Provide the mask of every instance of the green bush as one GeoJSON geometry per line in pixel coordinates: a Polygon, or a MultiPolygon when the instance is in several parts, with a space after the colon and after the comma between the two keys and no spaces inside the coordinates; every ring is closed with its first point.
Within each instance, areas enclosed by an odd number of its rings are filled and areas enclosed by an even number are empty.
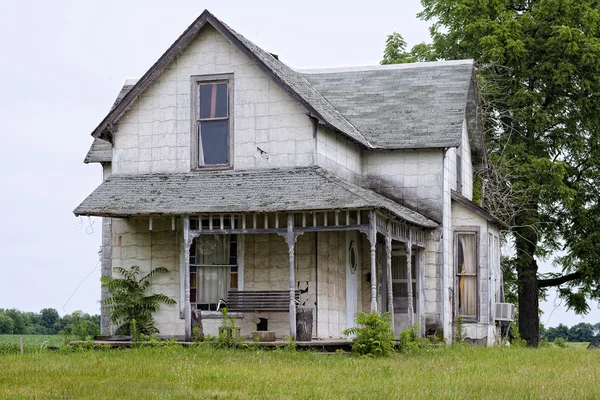
{"type": "Polygon", "coordinates": [[[560,337],[559,337],[555,339],[554,342],[555,345],[561,348],[563,348],[567,347],[567,339],[560,337]]]}
{"type": "Polygon", "coordinates": [[[352,347],[352,353],[360,355],[368,355],[377,357],[382,356],[387,356],[393,353],[394,337],[393,332],[390,326],[391,322],[390,313],[378,314],[375,310],[369,314],[363,312],[359,312],[356,317],[356,321],[359,327],[351,328],[344,330],[344,335],[356,335],[352,347]]]}

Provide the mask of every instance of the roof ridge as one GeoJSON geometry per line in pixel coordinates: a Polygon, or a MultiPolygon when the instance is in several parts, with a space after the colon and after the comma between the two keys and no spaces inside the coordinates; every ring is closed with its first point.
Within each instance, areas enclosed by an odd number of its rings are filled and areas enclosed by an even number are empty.
{"type": "MultiPolygon", "coordinates": [[[[374,147],[366,137],[359,130],[313,85],[309,82],[303,74],[286,64],[277,57],[277,58],[253,42],[242,35],[225,23],[215,18],[216,20],[240,39],[241,42],[245,45],[244,41],[251,45],[261,52],[263,52],[265,56],[270,58],[272,62],[280,65],[287,69],[311,88],[330,106],[332,110],[360,136],[368,147],[374,147]]],[[[300,96],[304,98],[301,92],[291,88],[293,90],[300,96]]],[[[253,49],[247,48],[250,52],[254,53],[253,49]]],[[[303,99],[308,103],[311,102],[307,99],[303,99]]],[[[322,120],[326,118],[321,116],[322,120]]],[[[347,134],[349,132],[343,132],[347,134]]]]}
{"type": "Polygon", "coordinates": [[[353,72],[363,72],[383,70],[398,70],[409,69],[430,68],[444,66],[469,65],[474,65],[474,61],[471,59],[463,59],[459,60],[444,60],[428,62],[405,63],[401,64],[369,65],[344,67],[321,68],[310,69],[298,69],[296,71],[304,75],[319,74],[353,72]]]}
{"type": "Polygon", "coordinates": [[[374,147],[360,131],[336,108],[301,74],[277,59],[221,21],[205,9],[202,14],[190,25],[133,86],[92,132],[92,136],[99,138],[106,138],[110,139],[114,130],[113,126],[129,108],[141,93],[158,78],[173,61],[197,36],[207,23],[224,36],[246,56],[275,81],[284,91],[301,103],[308,112],[328,126],[345,134],[366,147],[374,147]]]}

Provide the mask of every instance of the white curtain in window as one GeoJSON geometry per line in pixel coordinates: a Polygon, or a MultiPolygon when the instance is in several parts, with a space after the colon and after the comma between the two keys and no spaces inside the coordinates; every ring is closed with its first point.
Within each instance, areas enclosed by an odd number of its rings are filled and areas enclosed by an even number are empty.
{"type": "Polygon", "coordinates": [[[227,292],[229,285],[229,268],[219,267],[202,267],[198,269],[198,303],[203,304],[211,304],[218,303],[220,298],[227,299],[227,292]]]}
{"type": "Polygon", "coordinates": [[[476,274],[477,261],[476,258],[476,235],[460,235],[458,236],[462,250],[462,263],[459,267],[459,283],[460,287],[459,298],[459,310],[461,315],[466,316],[476,316],[477,295],[476,286],[477,279],[476,274]]]}
{"type": "Polygon", "coordinates": [[[213,303],[218,303],[220,298],[226,299],[228,289],[230,285],[230,267],[222,267],[229,264],[230,250],[230,241],[228,235],[202,235],[196,239],[196,259],[199,266],[197,274],[198,284],[198,303],[202,304],[213,303]],[[215,264],[215,268],[210,266],[215,264]]]}

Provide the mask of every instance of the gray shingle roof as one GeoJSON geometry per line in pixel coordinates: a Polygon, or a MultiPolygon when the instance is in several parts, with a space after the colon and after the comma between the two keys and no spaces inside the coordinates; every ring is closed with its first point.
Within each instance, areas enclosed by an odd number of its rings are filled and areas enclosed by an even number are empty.
{"type": "Polygon", "coordinates": [[[219,22],[232,33],[234,37],[238,40],[274,74],[281,82],[285,86],[290,88],[292,92],[296,94],[317,113],[321,120],[332,127],[344,133],[353,139],[367,147],[372,147],[361,133],[346,119],[342,113],[338,110],[299,72],[291,68],[272,55],[256,45],[232,29],[220,20],[219,22]]]}
{"type": "Polygon", "coordinates": [[[112,147],[111,143],[101,139],[95,138],[84,160],[84,163],[95,163],[112,162],[112,147]]]}
{"type": "MultiPolygon", "coordinates": [[[[84,163],[107,162],[112,162],[112,146],[110,142],[101,139],[95,138],[84,160],[84,163]]],[[[133,87],[135,85],[127,83],[130,81],[127,81],[121,89],[111,108],[111,110],[115,108],[125,96],[133,87]]]]}
{"type": "Polygon", "coordinates": [[[180,215],[216,212],[224,213],[327,210],[347,208],[377,208],[386,210],[412,224],[429,228],[437,227],[437,223],[412,210],[370,190],[362,188],[339,178],[318,167],[252,170],[242,171],[217,171],[197,173],[133,175],[113,175],[104,182],[73,211],[77,215],[122,217],[136,215],[157,215],[161,214],[180,215]]]}
{"type": "Polygon", "coordinates": [[[375,148],[411,148],[454,147],[460,145],[460,138],[474,66],[471,60],[410,64],[398,66],[380,67],[358,70],[352,68],[342,72],[325,72],[313,73],[307,71],[303,74],[313,86],[343,115],[359,130],[375,148]]]}
{"type": "Polygon", "coordinates": [[[368,148],[404,148],[457,146],[467,103],[467,95],[473,71],[473,62],[447,62],[412,64],[408,66],[371,69],[367,71],[334,72],[317,74],[308,72],[304,74],[294,70],[235,31],[205,10],[116,105],[93,132],[92,136],[110,140],[113,126],[136,99],[186,48],[206,24],[213,26],[305,108],[309,114],[331,128],[340,132],[368,148]]]}

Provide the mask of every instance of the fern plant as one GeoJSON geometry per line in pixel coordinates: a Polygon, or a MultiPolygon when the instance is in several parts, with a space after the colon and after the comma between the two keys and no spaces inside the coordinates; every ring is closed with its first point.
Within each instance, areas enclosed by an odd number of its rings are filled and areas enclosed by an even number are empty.
{"type": "Polygon", "coordinates": [[[168,273],[168,269],[161,267],[155,268],[145,275],[138,279],[140,271],[139,266],[133,266],[128,270],[121,267],[115,267],[114,271],[121,275],[121,279],[110,276],[105,276],[101,278],[102,287],[107,288],[110,294],[108,298],[101,301],[101,305],[109,310],[110,321],[118,326],[116,335],[132,335],[132,322],[134,321],[136,333],[150,335],[158,333],[152,314],[159,310],[161,304],[172,305],[177,304],[174,300],[161,293],[146,294],[151,284],[151,279],[155,274],[168,273]]]}
{"type": "Polygon", "coordinates": [[[393,332],[390,326],[391,322],[391,314],[388,312],[381,315],[374,311],[369,314],[363,312],[359,312],[356,317],[356,321],[359,327],[350,328],[343,331],[344,335],[356,335],[352,345],[352,352],[359,355],[384,356],[388,356],[393,352],[394,338],[393,332]]]}

